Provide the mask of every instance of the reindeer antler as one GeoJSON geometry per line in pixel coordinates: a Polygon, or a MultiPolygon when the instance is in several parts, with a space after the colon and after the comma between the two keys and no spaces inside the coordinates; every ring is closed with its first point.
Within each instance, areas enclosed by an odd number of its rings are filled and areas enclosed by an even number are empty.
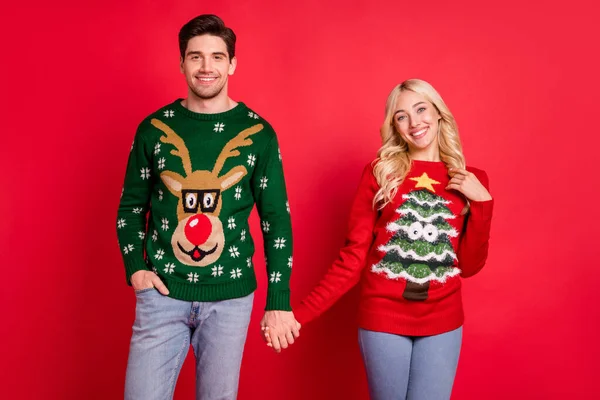
{"type": "Polygon", "coordinates": [[[151,124],[162,131],[166,136],[161,136],[160,138],[161,142],[174,145],[175,149],[171,150],[171,154],[180,158],[181,158],[186,177],[192,175],[192,168],[188,150],[183,141],[172,129],[163,122],[157,119],[152,119],[151,124]]]}
{"type": "Polygon", "coordinates": [[[218,177],[223,167],[226,160],[231,157],[239,156],[240,152],[235,148],[241,147],[248,146],[252,144],[252,140],[247,138],[250,136],[260,131],[264,128],[264,124],[257,124],[240,132],[237,136],[229,141],[225,146],[218,157],[212,172],[214,176],[218,177]]]}

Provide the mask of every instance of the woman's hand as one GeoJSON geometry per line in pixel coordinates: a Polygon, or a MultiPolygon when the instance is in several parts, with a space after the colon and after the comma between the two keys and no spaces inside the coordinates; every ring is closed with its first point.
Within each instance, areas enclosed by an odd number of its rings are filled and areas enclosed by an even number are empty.
{"type": "Polygon", "coordinates": [[[448,170],[451,179],[445,190],[456,190],[462,193],[469,200],[482,202],[493,199],[488,191],[481,183],[474,174],[464,169],[456,168],[452,168],[448,170]]]}

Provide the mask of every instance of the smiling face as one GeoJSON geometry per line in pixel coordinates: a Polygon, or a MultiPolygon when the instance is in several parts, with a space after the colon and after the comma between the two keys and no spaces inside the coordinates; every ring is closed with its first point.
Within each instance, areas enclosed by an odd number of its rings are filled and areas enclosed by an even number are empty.
{"type": "Polygon", "coordinates": [[[410,90],[404,90],[399,95],[394,107],[393,124],[396,130],[407,144],[410,152],[413,154],[418,153],[438,154],[439,152],[437,136],[441,117],[435,106],[422,95],[410,90]]]}
{"type": "Polygon", "coordinates": [[[194,95],[198,98],[203,100],[212,99],[218,96],[227,96],[227,88],[228,76],[234,73],[237,61],[235,57],[229,58],[226,44],[224,40],[217,36],[207,34],[191,38],[188,42],[184,57],[182,58],[180,67],[181,71],[185,76],[188,86],[190,95],[194,95]]]}

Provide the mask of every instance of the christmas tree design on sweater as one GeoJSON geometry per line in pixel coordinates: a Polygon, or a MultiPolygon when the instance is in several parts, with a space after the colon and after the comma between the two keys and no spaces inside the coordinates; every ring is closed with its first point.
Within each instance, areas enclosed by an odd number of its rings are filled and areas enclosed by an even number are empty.
{"type": "Polygon", "coordinates": [[[390,222],[386,227],[389,232],[393,232],[391,239],[385,244],[380,246],[379,250],[385,254],[381,261],[372,267],[373,272],[385,274],[388,279],[406,279],[406,285],[402,296],[408,300],[421,301],[427,299],[430,282],[435,281],[443,283],[450,277],[456,276],[461,271],[453,265],[457,259],[450,238],[456,237],[458,233],[446,220],[457,218],[448,207],[449,201],[435,193],[434,185],[441,184],[423,173],[420,177],[408,178],[416,182],[415,189],[402,196],[404,202],[395,212],[401,216],[397,220],[390,222]]]}

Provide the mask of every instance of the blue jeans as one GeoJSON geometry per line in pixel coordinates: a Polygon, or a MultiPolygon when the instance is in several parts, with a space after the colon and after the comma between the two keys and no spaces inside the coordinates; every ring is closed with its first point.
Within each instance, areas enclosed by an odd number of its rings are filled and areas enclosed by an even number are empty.
{"type": "Polygon", "coordinates": [[[242,298],[213,302],[193,302],[183,301],[164,296],[152,288],[136,291],[136,314],[131,342],[126,375],[125,400],[159,400],[172,399],[177,379],[190,345],[193,346],[196,362],[196,399],[215,400],[236,399],[243,351],[252,309],[254,293],[242,298]]]}
{"type": "Polygon", "coordinates": [[[462,341],[462,327],[455,330],[437,335],[421,337],[411,337],[359,329],[359,343],[367,375],[370,396],[372,400],[394,400],[398,399],[419,400],[443,400],[450,399],[462,341]]]}

